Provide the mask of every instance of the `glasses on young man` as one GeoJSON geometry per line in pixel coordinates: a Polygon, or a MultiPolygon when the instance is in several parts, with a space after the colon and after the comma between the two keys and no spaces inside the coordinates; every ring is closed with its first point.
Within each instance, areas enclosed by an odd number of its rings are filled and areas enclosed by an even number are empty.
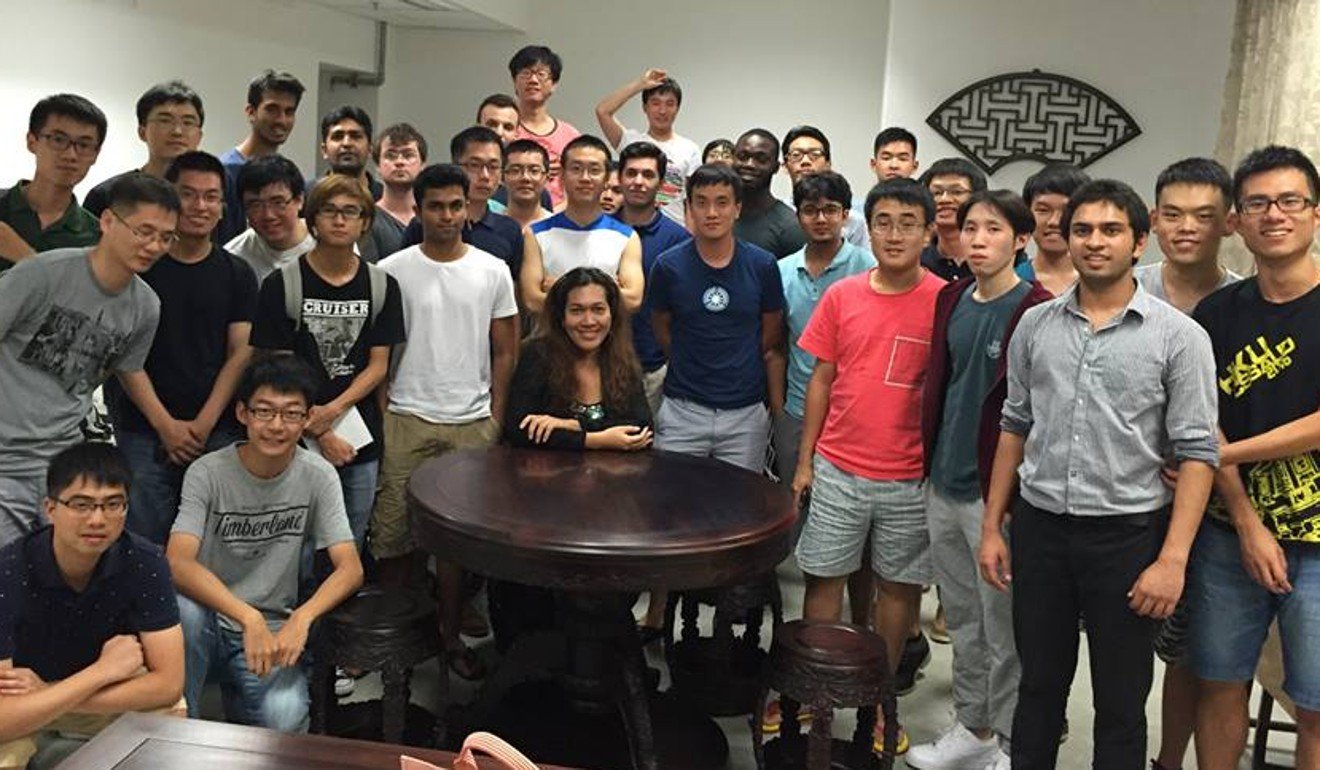
{"type": "Polygon", "coordinates": [[[166,114],[151,117],[148,122],[162,128],[170,130],[181,129],[179,130],[190,131],[199,129],[201,125],[200,119],[188,115],[183,117],[166,114]]]}
{"type": "Polygon", "coordinates": [[[295,198],[289,196],[277,196],[264,199],[254,199],[243,201],[243,208],[248,215],[260,213],[264,211],[280,212],[287,208],[295,198]]]}
{"type": "Polygon", "coordinates": [[[479,175],[484,172],[493,177],[497,177],[501,174],[502,164],[498,161],[484,162],[473,160],[462,162],[461,166],[470,175],[479,175]]]}
{"type": "Polygon", "coordinates": [[[332,220],[342,216],[346,220],[353,220],[362,218],[365,213],[365,209],[359,206],[354,205],[350,205],[339,207],[327,204],[318,209],[317,216],[332,220]]]}
{"type": "Polygon", "coordinates": [[[1289,214],[1298,213],[1316,205],[1316,201],[1308,197],[1293,193],[1288,193],[1277,197],[1272,198],[1265,196],[1253,196],[1238,202],[1237,207],[1241,214],[1249,216],[1257,216],[1264,215],[1271,206],[1277,206],[1281,212],[1289,214]]]}
{"type": "Polygon", "coordinates": [[[787,161],[792,162],[799,162],[805,158],[815,162],[825,157],[825,151],[821,148],[810,148],[808,149],[797,149],[789,150],[785,156],[787,161]]]}
{"type": "Polygon", "coordinates": [[[506,177],[513,178],[528,177],[526,178],[537,179],[545,175],[546,169],[539,165],[512,165],[504,167],[504,173],[506,177]]]}
{"type": "Polygon", "coordinates": [[[102,511],[107,518],[116,518],[124,516],[128,507],[127,499],[122,497],[114,497],[99,501],[89,497],[76,496],[68,499],[53,498],[56,503],[62,505],[81,517],[87,517],[97,510],[102,511]]]}
{"type": "Polygon", "coordinates": [[[167,248],[171,247],[178,239],[178,233],[171,231],[160,231],[147,226],[133,226],[112,208],[107,209],[127,228],[138,241],[145,244],[154,240],[158,241],[167,248]]]}
{"type": "Polygon", "coordinates": [[[942,187],[934,186],[928,189],[933,199],[938,200],[943,197],[947,196],[956,199],[970,195],[972,191],[968,188],[959,186],[951,187],[942,187]]]}
{"type": "Polygon", "coordinates": [[[100,143],[89,139],[76,140],[62,132],[55,131],[40,134],[39,138],[46,142],[51,148],[58,152],[63,152],[70,147],[74,147],[77,154],[85,156],[93,155],[99,151],[100,143]]]}
{"type": "Polygon", "coordinates": [[[248,405],[247,410],[258,422],[271,422],[278,416],[285,424],[301,424],[308,419],[308,410],[297,408],[278,409],[271,407],[261,406],[253,407],[248,405]]]}
{"type": "Polygon", "coordinates": [[[844,212],[843,206],[837,203],[831,203],[821,206],[817,206],[809,204],[805,204],[799,209],[799,213],[803,218],[810,219],[814,219],[821,215],[831,219],[842,216],[844,212]]]}
{"type": "Polygon", "coordinates": [[[903,236],[910,236],[923,230],[924,225],[916,220],[894,220],[886,218],[882,218],[872,222],[871,229],[875,232],[883,234],[896,232],[903,236]]]}

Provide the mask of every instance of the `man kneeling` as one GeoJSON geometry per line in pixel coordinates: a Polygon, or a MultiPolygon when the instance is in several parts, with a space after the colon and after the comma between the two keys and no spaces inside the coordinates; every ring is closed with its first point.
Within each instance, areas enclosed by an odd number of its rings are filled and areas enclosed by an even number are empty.
{"type": "Polygon", "coordinates": [[[121,454],[110,444],[83,442],[62,451],[52,459],[46,477],[45,526],[0,549],[0,768],[23,767],[31,757],[34,767],[51,766],[123,712],[162,709],[178,703],[183,688],[184,664],[183,638],[168,565],[158,546],[123,529],[131,475],[121,454]]]}
{"type": "Polygon", "coordinates": [[[245,372],[236,393],[236,418],[246,427],[247,440],[201,457],[189,467],[184,477],[180,507],[166,550],[179,594],[178,603],[187,649],[187,695],[189,716],[196,717],[203,686],[213,669],[220,678],[227,721],[291,732],[306,730],[308,718],[307,675],[300,664],[311,623],[353,594],[362,582],[363,571],[349,523],[338,476],[328,461],[298,446],[317,385],[306,365],[287,353],[257,357],[245,372]],[[302,548],[309,539],[317,549],[327,549],[334,570],[305,602],[297,606],[302,548]]]}

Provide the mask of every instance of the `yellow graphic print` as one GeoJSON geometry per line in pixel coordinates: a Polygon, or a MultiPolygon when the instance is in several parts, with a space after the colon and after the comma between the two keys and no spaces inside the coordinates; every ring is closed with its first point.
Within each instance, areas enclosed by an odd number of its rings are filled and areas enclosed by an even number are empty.
{"type": "Polygon", "coordinates": [[[1266,526],[1280,540],[1320,543],[1320,517],[1315,516],[1314,506],[1320,505],[1320,453],[1310,452],[1283,459],[1253,464],[1247,475],[1247,493],[1266,526]]]}
{"type": "Polygon", "coordinates": [[[1296,343],[1292,337],[1287,337],[1272,348],[1263,336],[1258,336],[1251,344],[1239,351],[1225,368],[1224,375],[1218,379],[1219,387],[1228,395],[1234,398],[1239,398],[1245,394],[1256,381],[1262,378],[1273,380],[1293,363],[1290,355],[1296,348],[1296,343]]]}

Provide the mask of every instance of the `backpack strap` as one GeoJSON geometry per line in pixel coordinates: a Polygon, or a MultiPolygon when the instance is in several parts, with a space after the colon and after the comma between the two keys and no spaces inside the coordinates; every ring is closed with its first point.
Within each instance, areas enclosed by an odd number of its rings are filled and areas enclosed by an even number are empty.
{"type": "Polygon", "coordinates": [[[367,267],[370,287],[370,324],[374,325],[386,301],[388,285],[388,275],[380,268],[372,263],[363,261],[367,267]]]}
{"type": "Polygon", "coordinates": [[[302,277],[299,263],[301,258],[296,258],[281,267],[280,272],[282,277],[285,309],[287,317],[293,321],[295,333],[301,329],[301,309],[303,297],[302,277]]]}

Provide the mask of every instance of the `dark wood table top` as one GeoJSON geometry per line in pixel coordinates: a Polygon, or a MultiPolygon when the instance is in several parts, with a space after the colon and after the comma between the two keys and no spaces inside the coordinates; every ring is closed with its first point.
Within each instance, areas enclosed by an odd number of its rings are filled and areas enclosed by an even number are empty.
{"type": "MultiPolygon", "coordinates": [[[[222,768],[226,770],[317,770],[334,768],[398,770],[400,754],[407,754],[448,769],[452,764],[454,753],[412,747],[305,734],[286,734],[266,729],[199,720],[135,713],[128,713],[118,719],[60,765],[61,770],[101,770],[107,768],[127,770],[176,770],[180,768],[222,768]]],[[[487,760],[478,762],[482,770],[499,770],[503,765],[487,760]]],[[[569,770],[539,763],[541,770],[569,770]]]]}
{"type": "Polygon", "coordinates": [[[410,478],[407,495],[415,534],[425,549],[482,574],[528,584],[568,590],[640,591],[660,586],[678,590],[728,585],[754,579],[772,570],[789,552],[796,513],[790,494],[764,476],[716,460],[654,450],[638,452],[564,451],[501,447],[451,452],[424,463],[410,478]]]}

